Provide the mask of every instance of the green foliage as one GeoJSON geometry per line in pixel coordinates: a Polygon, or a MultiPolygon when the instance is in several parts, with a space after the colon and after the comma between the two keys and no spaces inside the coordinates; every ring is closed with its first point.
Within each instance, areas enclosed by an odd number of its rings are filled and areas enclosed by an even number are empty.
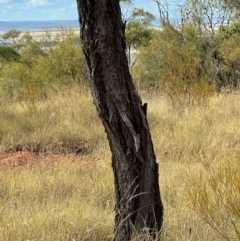
{"type": "Polygon", "coordinates": [[[239,158],[235,160],[230,160],[222,165],[214,168],[210,163],[205,163],[205,169],[208,173],[208,176],[200,176],[199,182],[195,182],[190,192],[190,199],[192,203],[194,210],[200,215],[203,220],[207,223],[218,233],[219,233],[224,240],[240,240],[240,189],[239,191],[240,183],[240,171],[239,158]]]}
{"type": "MultiPolygon", "coordinates": [[[[165,63],[168,58],[165,57],[166,52],[172,52],[172,57],[170,57],[169,72],[172,67],[179,62],[190,61],[183,65],[190,69],[192,63],[195,69],[195,77],[192,75],[192,80],[199,76],[199,72],[205,75],[203,83],[208,84],[212,92],[212,84],[217,92],[226,89],[232,90],[237,88],[239,84],[239,63],[236,54],[233,61],[229,57],[230,53],[239,53],[236,47],[238,42],[236,33],[239,33],[239,25],[238,20],[239,16],[238,1],[206,0],[186,0],[179,6],[179,10],[181,17],[181,22],[176,27],[176,23],[172,23],[169,17],[173,14],[162,2],[156,0],[159,10],[160,16],[162,23],[163,33],[159,41],[160,47],[154,47],[155,51],[159,53],[159,51],[163,53],[158,59],[158,64],[151,63],[153,67],[158,66],[166,67],[165,63]],[[236,36],[228,42],[233,44],[232,50],[225,40],[231,37],[232,35],[236,36]],[[225,43],[228,47],[227,51],[224,50],[225,43]],[[191,56],[193,56],[193,62],[191,63],[191,56]],[[189,59],[185,59],[189,53],[189,59]],[[174,60],[175,64],[172,61],[174,60]]],[[[192,89],[193,85],[188,83],[186,87],[186,80],[182,86],[187,95],[182,92],[181,96],[188,96],[192,89]]],[[[170,76],[163,76],[167,73],[161,70],[159,74],[163,78],[170,76]]],[[[142,54],[140,53],[139,58],[144,62],[151,62],[141,58],[142,54]]],[[[176,92],[171,94],[171,96],[176,96],[178,91],[175,89],[176,92]]],[[[139,69],[144,66],[139,66],[138,72],[145,71],[139,69]]],[[[186,71],[183,75],[189,75],[186,71]]],[[[154,55],[154,53],[149,53],[148,55],[154,55]]],[[[198,90],[197,92],[204,97],[198,90]]],[[[199,83],[203,82],[200,79],[199,83]]],[[[147,73],[150,72],[148,68],[147,73]]]]}
{"type": "Polygon", "coordinates": [[[240,77],[239,73],[240,69],[239,67],[240,59],[239,54],[240,54],[239,50],[240,38],[240,27],[239,22],[233,22],[228,26],[224,26],[220,28],[216,37],[217,48],[216,53],[216,57],[218,65],[218,69],[216,83],[219,89],[227,88],[230,90],[236,89],[239,85],[239,81],[240,77]]]}
{"type": "Polygon", "coordinates": [[[10,40],[11,41],[14,43],[16,43],[16,42],[19,37],[21,33],[21,31],[14,29],[12,29],[8,31],[3,34],[2,37],[3,40],[6,41],[10,40]]]}
{"type": "Polygon", "coordinates": [[[192,24],[197,30],[199,38],[200,37],[198,41],[205,42],[205,46],[209,55],[211,59],[211,82],[214,83],[215,87],[218,92],[227,88],[232,90],[237,87],[238,83],[238,79],[240,77],[235,74],[239,71],[233,67],[226,62],[222,52],[221,47],[225,39],[227,39],[238,32],[239,32],[239,23],[237,22],[239,18],[239,11],[237,1],[229,1],[215,0],[211,1],[207,0],[186,0],[182,6],[181,10],[182,18],[182,27],[184,28],[186,24],[192,24]]]}
{"type": "Polygon", "coordinates": [[[161,66],[162,66],[161,62],[162,56],[162,49],[159,43],[159,40],[160,32],[156,30],[154,32],[153,30],[152,38],[147,46],[144,46],[138,50],[137,57],[136,57],[138,60],[134,66],[132,73],[133,74],[133,78],[137,86],[141,89],[145,89],[149,91],[152,89],[157,89],[159,84],[160,70],[161,66]]]}
{"type": "Polygon", "coordinates": [[[149,29],[155,17],[149,12],[141,8],[135,8],[132,12],[130,17],[130,21],[127,23],[125,33],[126,38],[126,42],[128,46],[137,48],[138,47],[145,43],[145,44],[149,41],[151,33],[151,29],[149,29]]]}
{"type": "Polygon", "coordinates": [[[29,31],[25,32],[22,36],[21,40],[25,42],[26,44],[30,43],[34,40],[33,37],[29,31]]]}
{"type": "Polygon", "coordinates": [[[213,35],[215,34],[218,27],[226,24],[236,20],[237,16],[236,11],[237,9],[234,4],[229,3],[232,1],[212,0],[186,0],[182,7],[182,17],[184,21],[189,23],[194,24],[195,27],[199,28],[199,30],[202,34],[206,33],[213,35]]]}
{"type": "Polygon", "coordinates": [[[42,60],[42,59],[46,59],[46,55],[41,48],[39,43],[34,43],[22,49],[21,57],[18,62],[12,63],[8,63],[10,64],[4,66],[3,73],[4,79],[1,87],[5,90],[5,95],[17,101],[23,102],[27,102],[33,104],[37,100],[46,97],[47,91],[47,86],[49,82],[45,77],[45,73],[42,68],[40,72],[39,66],[42,60]]]}
{"type": "Polygon", "coordinates": [[[162,67],[160,77],[160,84],[163,89],[167,93],[171,100],[173,105],[178,107],[188,105],[193,105],[195,102],[204,101],[208,95],[212,93],[214,90],[210,82],[211,76],[210,62],[204,45],[203,46],[198,38],[196,29],[192,26],[187,26],[186,25],[182,36],[174,29],[170,28],[163,31],[163,38],[162,42],[165,47],[163,51],[162,67]],[[174,36],[170,39],[165,36],[174,36]]]}
{"type": "Polygon", "coordinates": [[[0,46],[0,59],[2,59],[8,62],[11,61],[16,61],[20,58],[20,54],[12,48],[8,46],[0,46]]]}
{"type": "Polygon", "coordinates": [[[183,33],[181,33],[176,29],[171,26],[166,25],[163,29],[155,34],[149,46],[142,48],[138,56],[139,61],[134,70],[134,76],[137,81],[144,82],[156,86],[156,80],[158,83],[158,88],[169,97],[172,102],[173,106],[185,106],[194,104],[195,102],[204,101],[205,97],[212,93],[214,89],[210,82],[211,76],[211,70],[210,59],[206,50],[205,43],[202,43],[198,36],[196,29],[192,26],[185,26],[183,33]]]}
{"type": "Polygon", "coordinates": [[[47,98],[49,92],[61,86],[69,86],[75,83],[84,83],[86,78],[83,56],[81,50],[80,39],[72,29],[66,29],[62,27],[54,34],[47,30],[44,35],[35,39],[29,33],[25,33],[22,39],[15,43],[15,48],[17,45],[22,57],[16,62],[10,62],[4,65],[2,69],[2,80],[0,85],[3,95],[12,99],[29,105],[33,105],[35,101],[47,98]]]}
{"type": "Polygon", "coordinates": [[[151,38],[151,29],[144,29],[144,27],[138,22],[133,22],[133,21],[128,23],[126,29],[125,33],[127,45],[129,47],[135,48],[139,48],[142,45],[147,45],[147,44],[151,38]]]}
{"type": "Polygon", "coordinates": [[[54,37],[54,41],[58,44],[50,48],[50,52],[48,60],[48,66],[45,67],[49,69],[48,70],[50,79],[58,79],[59,84],[68,85],[76,81],[80,82],[84,82],[86,80],[86,76],[85,72],[83,55],[82,53],[80,40],[79,36],[75,34],[75,32],[71,29],[66,29],[62,28],[60,32],[54,37]]]}
{"type": "Polygon", "coordinates": [[[149,42],[151,38],[152,33],[152,29],[150,28],[153,20],[154,20],[154,16],[149,12],[141,8],[139,9],[135,8],[132,12],[130,17],[130,21],[127,23],[125,31],[126,42],[128,54],[128,59],[130,67],[131,66],[135,64],[133,62],[132,64],[131,52],[133,49],[137,49],[141,46],[147,45],[149,42]]]}
{"type": "Polygon", "coordinates": [[[233,35],[237,33],[240,33],[240,22],[234,22],[232,23],[228,26],[220,26],[219,29],[219,33],[223,39],[228,39],[233,35]]]}

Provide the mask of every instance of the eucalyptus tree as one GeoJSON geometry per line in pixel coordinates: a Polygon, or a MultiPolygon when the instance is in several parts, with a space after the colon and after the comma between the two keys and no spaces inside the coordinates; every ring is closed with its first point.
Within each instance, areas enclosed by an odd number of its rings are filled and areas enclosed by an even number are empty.
{"type": "Polygon", "coordinates": [[[134,1],[130,0],[120,0],[123,20],[125,23],[125,35],[127,48],[126,51],[128,59],[129,66],[132,70],[132,68],[136,62],[136,52],[141,46],[148,45],[153,33],[152,24],[152,23],[155,18],[155,16],[148,11],[147,11],[142,8],[133,8],[134,4],[134,1]],[[132,57],[132,56],[134,52],[134,57],[132,57]]]}
{"type": "Polygon", "coordinates": [[[13,43],[17,43],[16,42],[20,36],[21,35],[21,31],[16,29],[10,29],[10,30],[4,33],[1,38],[2,38],[3,41],[12,41],[13,43]]]}
{"type": "Polygon", "coordinates": [[[183,16],[185,20],[195,24],[195,26],[199,28],[199,32],[202,34],[207,33],[214,35],[220,26],[227,25],[235,19],[236,19],[236,9],[234,4],[230,4],[228,1],[222,0],[186,0],[183,6],[183,16]]]}
{"type": "Polygon", "coordinates": [[[120,5],[118,0],[103,0],[99,1],[85,0],[77,0],[80,25],[81,41],[87,67],[90,87],[97,110],[106,132],[112,154],[112,165],[114,176],[115,192],[116,196],[115,217],[115,240],[129,240],[135,231],[139,233],[145,233],[154,237],[158,234],[161,229],[163,218],[163,206],[160,195],[159,184],[158,167],[149,128],[147,117],[147,103],[143,104],[141,99],[136,90],[130,74],[126,52],[126,43],[124,35],[125,26],[122,20],[120,5]]]}
{"type": "Polygon", "coordinates": [[[134,65],[136,60],[131,58],[132,50],[136,50],[140,47],[148,44],[152,36],[153,31],[151,27],[152,26],[152,22],[155,18],[154,15],[147,11],[141,8],[134,8],[132,12],[128,22],[127,21],[125,33],[127,48],[127,53],[129,65],[131,68],[134,65]]]}

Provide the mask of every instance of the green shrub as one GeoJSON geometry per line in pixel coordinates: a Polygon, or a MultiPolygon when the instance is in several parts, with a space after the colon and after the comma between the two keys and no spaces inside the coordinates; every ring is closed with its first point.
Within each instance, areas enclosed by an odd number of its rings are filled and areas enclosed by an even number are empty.
{"type": "Polygon", "coordinates": [[[153,31],[152,38],[149,42],[150,43],[146,46],[141,47],[137,53],[137,61],[132,70],[133,78],[135,82],[139,89],[144,89],[149,90],[154,89],[154,90],[158,89],[159,83],[160,72],[162,56],[162,50],[160,45],[159,44],[159,40],[160,32],[158,31],[153,31]]]}
{"type": "Polygon", "coordinates": [[[4,95],[5,96],[15,101],[18,101],[29,106],[34,105],[35,101],[46,99],[51,91],[56,90],[61,86],[70,86],[77,83],[84,84],[86,78],[85,69],[82,51],[81,50],[80,39],[72,29],[61,28],[54,36],[48,31],[39,39],[25,42],[25,46],[22,41],[20,50],[21,54],[21,58],[19,58],[18,62],[10,62],[4,65],[2,69],[2,79],[0,86],[4,95]],[[50,44],[46,46],[46,43],[52,43],[50,44]]]}
{"type": "Polygon", "coordinates": [[[138,56],[138,62],[134,69],[133,75],[135,80],[139,85],[159,89],[164,94],[168,96],[174,107],[182,107],[192,105],[206,100],[206,97],[210,95],[214,90],[214,86],[211,82],[211,78],[212,74],[210,57],[205,47],[205,43],[201,42],[198,36],[197,31],[193,26],[185,26],[183,33],[181,33],[176,29],[171,26],[166,25],[161,31],[156,31],[156,32],[149,46],[142,48],[138,56]]]}
{"type": "Polygon", "coordinates": [[[6,61],[8,62],[11,61],[16,61],[20,58],[20,54],[12,48],[8,46],[0,46],[0,58],[1,58],[6,61]]]}
{"type": "Polygon", "coordinates": [[[240,64],[240,56],[239,58],[240,51],[239,47],[240,43],[240,24],[238,23],[232,23],[230,26],[221,28],[218,34],[218,39],[217,39],[219,43],[218,46],[219,56],[218,58],[220,63],[219,64],[219,69],[218,73],[217,86],[219,90],[226,88],[230,90],[236,90],[237,87],[239,87],[240,71],[239,62],[240,64]]]}

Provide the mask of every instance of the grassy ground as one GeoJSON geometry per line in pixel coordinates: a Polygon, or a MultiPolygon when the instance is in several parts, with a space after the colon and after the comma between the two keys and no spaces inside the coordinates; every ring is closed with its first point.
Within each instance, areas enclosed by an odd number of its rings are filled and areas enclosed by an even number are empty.
{"type": "MultiPolygon", "coordinates": [[[[5,241],[20,240],[55,241],[64,240],[111,240],[113,235],[114,215],[114,194],[113,179],[110,161],[111,157],[105,135],[94,108],[90,94],[83,94],[80,90],[73,89],[57,95],[48,101],[37,103],[34,109],[29,110],[22,106],[14,104],[0,107],[0,129],[1,151],[21,149],[45,151],[49,153],[72,152],[81,153],[92,157],[95,161],[84,162],[76,158],[70,160],[65,157],[56,162],[50,162],[43,159],[34,164],[30,164],[24,168],[5,171],[0,171],[0,239],[5,241]]],[[[165,208],[165,214],[161,241],[181,241],[192,240],[196,241],[223,240],[239,240],[235,230],[240,230],[239,224],[240,216],[239,212],[240,194],[239,190],[240,178],[237,171],[233,180],[220,175],[225,174],[220,170],[229,170],[228,166],[233,166],[235,170],[240,170],[240,130],[239,126],[240,108],[240,96],[233,94],[213,96],[207,105],[181,110],[174,110],[163,97],[154,96],[142,93],[143,99],[149,105],[148,115],[157,158],[160,165],[160,179],[161,193],[165,208]],[[230,202],[236,203],[232,212],[230,212],[225,201],[222,202],[223,194],[224,189],[228,180],[237,186],[230,202]],[[220,176],[224,181],[219,188],[211,188],[212,180],[217,180],[220,176]],[[211,201],[206,204],[201,196],[209,199],[214,196],[218,202],[211,201]],[[208,220],[208,213],[213,214],[216,219],[208,220]],[[221,215],[214,214],[215,209],[222,210],[221,215]],[[224,211],[231,219],[224,218],[224,211]],[[224,226],[229,227],[225,231],[224,226]],[[219,233],[218,227],[222,228],[219,233]]],[[[139,236],[133,240],[142,240],[139,236]]],[[[233,176],[233,169],[228,176],[233,176]]]]}

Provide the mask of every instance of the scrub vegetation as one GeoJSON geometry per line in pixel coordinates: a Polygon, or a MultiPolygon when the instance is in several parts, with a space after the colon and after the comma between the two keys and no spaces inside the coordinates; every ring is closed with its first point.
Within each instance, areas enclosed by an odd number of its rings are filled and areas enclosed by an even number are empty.
{"type": "MultiPolygon", "coordinates": [[[[114,192],[113,177],[111,167],[111,156],[106,137],[93,105],[90,94],[83,94],[76,88],[70,92],[60,94],[47,101],[39,102],[34,113],[20,105],[12,104],[7,109],[1,106],[1,126],[2,150],[11,150],[18,145],[22,146],[23,150],[41,146],[38,151],[45,151],[47,157],[39,155],[37,161],[33,158],[25,165],[9,169],[0,166],[0,205],[1,209],[0,230],[1,240],[109,240],[113,237],[114,213],[114,192]],[[82,154],[74,155],[70,153],[76,143],[78,148],[82,147],[82,154]],[[59,155],[62,151],[66,155],[59,155]]],[[[240,145],[239,137],[240,95],[222,94],[211,97],[208,106],[198,106],[194,108],[177,111],[170,105],[166,98],[142,92],[143,99],[149,103],[148,116],[156,153],[160,167],[160,179],[161,191],[165,209],[164,223],[161,236],[163,240],[235,240],[239,238],[239,207],[240,195],[239,191],[240,181],[239,177],[240,145]]],[[[138,236],[132,240],[142,240],[138,236]]]]}
{"type": "MultiPolygon", "coordinates": [[[[164,224],[160,236],[162,241],[183,240],[240,240],[240,132],[239,55],[240,28],[237,16],[232,13],[230,23],[212,29],[203,21],[207,19],[197,2],[188,0],[182,7],[183,21],[178,27],[170,21],[162,5],[157,0],[162,26],[158,29],[151,27],[152,15],[142,9],[133,11],[127,30],[128,58],[133,79],[144,103],[148,103],[148,117],[156,155],[160,166],[160,179],[161,195],[164,205],[164,224]],[[193,14],[184,15],[184,9],[189,11],[193,14]],[[198,13],[203,18],[198,18],[192,13],[198,13]]],[[[57,240],[111,240],[114,235],[114,184],[111,166],[111,156],[105,132],[97,115],[88,86],[79,34],[72,30],[60,27],[58,31],[43,30],[42,36],[12,30],[2,36],[2,42],[10,40],[11,46],[0,45],[0,152],[9,155],[21,151],[27,151],[39,155],[20,166],[8,166],[8,161],[0,155],[0,239],[5,241],[20,240],[52,241],[57,240]]],[[[150,240],[150,238],[135,234],[132,240],[150,240]]],[[[237,8],[237,1],[232,1],[231,9],[237,8]]]]}

